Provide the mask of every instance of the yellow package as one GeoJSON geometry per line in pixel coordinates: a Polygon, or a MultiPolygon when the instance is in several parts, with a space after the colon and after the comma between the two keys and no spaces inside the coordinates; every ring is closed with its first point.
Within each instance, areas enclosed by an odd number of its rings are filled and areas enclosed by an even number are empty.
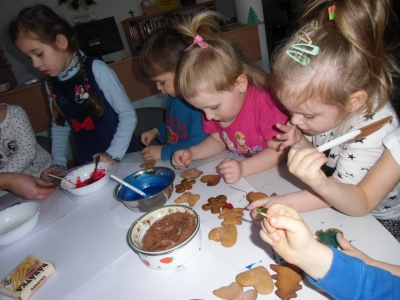
{"type": "Polygon", "coordinates": [[[0,282],[0,293],[16,299],[25,300],[29,298],[55,271],[54,263],[50,262],[32,255],[30,255],[9,274],[0,282]]]}

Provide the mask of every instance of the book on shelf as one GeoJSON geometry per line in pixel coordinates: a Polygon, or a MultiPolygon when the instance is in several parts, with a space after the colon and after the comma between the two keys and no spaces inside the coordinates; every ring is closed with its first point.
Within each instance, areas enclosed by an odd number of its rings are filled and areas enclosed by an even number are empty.
{"type": "Polygon", "coordinates": [[[130,28],[129,28],[132,39],[135,45],[135,47],[136,49],[142,46],[142,43],[140,39],[136,29],[135,26],[130,26],[130,28]]]}

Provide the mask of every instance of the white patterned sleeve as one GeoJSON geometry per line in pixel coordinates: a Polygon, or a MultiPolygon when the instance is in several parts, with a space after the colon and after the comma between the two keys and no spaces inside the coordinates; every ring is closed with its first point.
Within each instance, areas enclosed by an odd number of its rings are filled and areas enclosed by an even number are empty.
{"type": "Polygon", "coordinates": [[[37,144],[35,136],[28,117],[25,111],[21,107],[17,106],[13,106],[12,109],[11,122],[11,126],[14,137],[15,147],[15,151],[9,161],[5,164],[1,170],[2,173],[9,172],[15,172],[22,173],[26,169],[27,169],[34,159],[35,159],[37,151],[37,144]]]}

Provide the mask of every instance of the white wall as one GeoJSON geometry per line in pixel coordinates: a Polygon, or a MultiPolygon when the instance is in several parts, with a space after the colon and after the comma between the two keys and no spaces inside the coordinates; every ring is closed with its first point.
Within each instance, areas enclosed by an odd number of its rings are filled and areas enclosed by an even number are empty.
{"type": "MultiPolygon", "coordinates": [[[[30,61],[15,48],[8,37],[8,23],[17,16],[20,10],[26,7],[41,3],[48,6],[53,9],[56,13],[63,17],[72,24],[74,17],[90,13],[94,13],[99,20],[107,17],[114,16],[118,25],[125,49],[121,51],[107,55],[103,57],[105,61],[111,61],[126,58],[131,56],[127,42],[122,28],[121,21],[131,17],[128,13],[131,9],[136,17],[142,15],[142,11],[140,5],[141,0],[100,0],[94,5],[88,6],[87,10],[80,8],[78,11],[74,10],[69,10],[67,4],[58,5],[58,0],[42,0],[38,2],[30,0],[16,0],[12,1],[6,0],[1,0],[0,21],[0,43],[5,51],[6,56],[10,62],[13,68],[13,72],[20,85],[25,81],[34,77],[39,78],[44,78],[43,74],[32,66],[30,61]]],[[[217,0],[216,5],[218,11],[230,18],[235,15],[233,0],[217,0]]],[[[205,2],[208,0],[197,0],[197,3],[205,2]]]]}

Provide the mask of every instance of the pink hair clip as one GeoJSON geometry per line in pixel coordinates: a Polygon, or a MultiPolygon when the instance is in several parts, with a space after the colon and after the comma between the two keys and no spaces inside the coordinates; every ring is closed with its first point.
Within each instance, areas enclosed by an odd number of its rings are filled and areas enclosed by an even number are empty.
{"type": "Polygon", "coordinates": [[[208,47],[208,43],[204,41],[202,37],[200,35],[196,35],[194,39],[192,44],[188,47],[186,48],[184,52],[188,51],[192,46],[196,44],[201,48],[206,48],[208,47]]]}
{"type": "Polygon", "coordinates": [[[50,94],[49,92],[49,97],[53,99],[56,99],[56,94],[52,92],[50,94]]]}

